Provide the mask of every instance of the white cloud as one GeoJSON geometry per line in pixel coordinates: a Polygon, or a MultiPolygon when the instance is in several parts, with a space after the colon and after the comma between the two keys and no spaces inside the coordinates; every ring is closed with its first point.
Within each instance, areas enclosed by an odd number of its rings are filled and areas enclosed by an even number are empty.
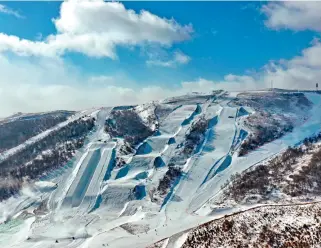
{"type": "Polygon", "coordinates": [[[37,59],[31,59],[23,57],[9,59],[0,55],[0,117],[7,116],[15,112],[33,112],[63,109],[79,110],[89,108],[95,106],[112,106],[126,104],[135,104],[163,98],[170,96],[176,93],[169,89],[151,85],[143,87],[139,85],[135,86],[135,82],[130,83],[134,86],[129,87],[123,86],[124,80],[131,81],[123,76],[115,76],[105,75],[90,77],[85,76],[76,68],[62,61],[45,58],[37,59]]]}
{"type": "Polygon", "coordinates": [[[254,90],[270,88],[273,81],[273,88],[298,89],[315,89],[316,82],[320,84],[321,74],[321,63],[319,58],[321,58],[321,43],[315,42],[312,46],[302,51],[302,54],[289,60],[281,60],[277,62],[271,62],[263,67],[261,71],[247,75],[236,75],[230,74],[225,76],[223,81],[219,81],[207,80],[203,78],[198,79],[194,81],[186,82],[182,83],[183,88],[190,91],[205,91],[218,89],[222,89],[235,91],[254,90]]]}
{"type": "Polygon", "coordinates": [[[294,89],[315,89],[315,84],[320,82],[321,74],[321,64],[315,60],[314,56],[321,56],[320,44],[316,44],[302,51],[302,55],[294,58],[288,61],[282,61],[282,63],[272,63],[268,66],[264,73],[264,81],[267,86],[272,80],[274,87],[294,89]],[[315,55],[311,56],[311,53],[315,55]]]}
{"type": "Polygon", "coordinates": [[[20,12],[11,9],[2,4],[0,4],[0,13],[3,13],[9,15],[15,16],[17,18],[24,18],[23,16],[18,13],[20,12]]]}
{"type": "Polygon", "coordinates": [[[93,57],[109,57],[115,59],[117,56],[115,50],[116,46],[140,45],[157,43],[162,46],[170,46],[174,43],[189,39],[193,30],[191,25],[182,26],[173,19],[162,18],[144,10],[138,13],[132,10],[127,10],[122,3],[114,2],[105,2],[100,0],[98,1],[68,1],[61,4],[59,17],[53,20],[57,33],[47,37],[42,41],[36,41],[21,39],[16,36],[9,36],[0,32],[0,52],[9,51],[13,52],[19,55],[29,56],[30,55],[52,57],[59,56],[69,51],[81,53],[93,57]]]}
{"type": "MultiPolygon", "coordinates": [[[[137,14],[132,10],[127,10],[122,3],[97,1],[84,2],[68,1],[61,4],[59,17],[52,19],[58,33],[43,37],[38,35],[34,41],[25,39],[12,35],[0,33],[0,116],[5,116],[19,111],[26,112],[33,112],[60,109],[73,109],[77,110],[94,106],[102,106],[139,103],[174,95],[172,90],[154,86],[148,86],[142,87],[124,76],[120,75],[103,75],[88,77],[77,68],[65,62],[60,56],[70,51],[82,53],[88,56],[117,58],[116,46],[133,46],[138,45],[150,47],[157,46],[164,51],[174,43],[189,39],[193,31],[191,25],[182,26],[174,20],[162,18],[144,10],[137,14]],[[2,53],[11,52],[14,56],[7,57],[2,53]]],[[[180,52],[175,52],[173,58],[176,64],[188,63],[189,57],[180,52]]]]}
{"type": "MultiPolygon", "coordinates": [[[[318,83],[321,77],[321,43],[316,38],[310,47],[303,50],[301,55],[288,60],[281,60],[277,63],[272,62],[265,67],[261,77],[261,78],[267,86],[272,80],[274,86],[278,87],[296,89],[314,89],[316,83],[318,83]]],[[[321,32],[321,2],[315,1],[287,1],[283,2],[275,2],[264,5],[261,10],[267,17],[266,26],[272,29],[289,29],[297,31],[306,30],[311,30],[321,32]]]]}
{"type": "Polygon", "coordinates": [[[176,67],[180,65],[186,64],[190,62],[191,58],[185,54],[179,51],[175,51],[177,52],[174,52],[173,57],[169,60],[153,59],[146,61],[147,65],[154,66],[170,67],[172,68],[176,67]]]}
{"type": "Polygon", "coordinates": [[[188,62],[192,59],[190,57],[185,54],[181,52],[175,52],[174,56],[174,60],[178,63],[181,64],[185,64],[190,63],[188,62]]]}
{"type": "Polygon", "coordinates": [[[320,68],[321,70],[321,45],[318,40],[312,46],[308,48],[303,50],[302,54],[304,55],[295,58],[290,62],[294,65],[304,65],[309,67],[320,68]]]}
{"type": "Polygon", "coordinates": [[[317,31],[321,31],[321,2],[317,1],[286,1],[284,2],[274,2],[263,6],[262,12],[267,15],[266,25],[270,28],[277,29],[282,29],[303,30],[307,29],[317,31]]]}

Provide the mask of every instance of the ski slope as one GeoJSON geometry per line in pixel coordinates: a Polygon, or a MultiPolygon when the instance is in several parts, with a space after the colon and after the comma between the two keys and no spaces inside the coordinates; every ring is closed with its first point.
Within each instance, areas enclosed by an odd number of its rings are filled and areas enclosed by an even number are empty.
{"type": "MultiPolygon", "coordinates": [[[[103,132],[105,120],[113,108],[103,108],[99,110],[96,110],[91,114],[96,116],[96,130],[89,138],[87,145],[81,152],[77,154],[74,163],[75,165],[72,169],[71,174],[66,173],[62,179],[57,182],[59,186],[56,191],[54,191],[49,199],[49,208],[53,210],[57,210],[63,205],[79,206],[86,193],[91,181],[89,178],[95,180],[99,178],[101,183],[102,179],[100,174],[103,169],[107,169],[105,165],[106,161],[111,159],[112,150],[115,145],[114,142],[106,143],[110,136],[103,132]]],[[[98,188],[97,190],[96,189],[98,195],[98,188]]]]}
{"type": "Polygon", "coordinates": [[[187,105],[181,107],[177,109],[168,116],[164,121],[159,129],[159,131],[156,135],[149,138],[138,148],[136,154],[126,168],[125,167],[126,172],[125,174],[122,170],[116,178],[120,178],[126,175],[126,178],[134,178],[138,174],[145,171],[149,170],[153,168],[153,163],[156,157],[161,156],[169,147],[168,143],[170,138],[177,138],[178,133],[183,129],[182,125],[184,121],[191,117],[196,110],[196,105],[187,105]]]}
{"type": "MultiPolygon", "coordinates": [[[[193,212],[200,202],[197,198],[197,192],[204,182],[210,179],[209,177],[212,169],[218,170],[221,167],[215,168],[216,165],[227,156],[231,148],[233,142],[235,131],[235,118],[229,118],[229,116],[235,116],[237,108],[223,107],[223,109],[218,117],[218,123],[209,130],[208,131],[208,137],[200,154],[192,158],[187,166],[186,173],[175,192],[173,197],[178,197],[181,201],[171,201],[166,208],[167,215],[169,216],[178,210],[183,208],[188,212],[193,212]]],[[[173,215],[172,219],[179,219],[182,217],[173,215]]]]}
{"type": "Polygon", "coordinates": [[[232,161],[230,166],[226,170],[221,172],[216,179],[217,180],[212,180],[206,185],[207,191],[211,191],[212,196],[197,212],[198,214],[203,215],[209,214],[212,210],[211,209],[211,199],[217,197],[221,191],[221,187],[232,174],[239,173],[247,169],[252,166],[261,162],[277,154],[286,149],[290,146],[294,146],[298,144],[304,140],[304,138],[313,136],[321,131],[321,116],[320,112],[321,106],[321,95],[317,94],[309,93],[305,93],[309,100],[313,103],[313,107],[310,113],[310,118],[304,123],[300,126],[295,127],[293,131],[282,137],[274,141],[263,146],[244,157],[238,157],[236,153],[232,157],[232,161]]]}
{"type": "Polygon", "coordinates": [[[108,169],[111,165],[111,161],[113,152],[113,148],[115,147],[115,143],[111,143],[109,144],[93,144],[94,148],[89,148],[89,150],[81,165],[77,175],[75,179],[70,187],[66,196],[63,202],[62,207],[77,207],[85,205],[90,205],[85,207],[88,209],[92,204],[93,200],[95,200],[100,190],[100,186],[108,169]]]}
{"type": "MultiPolygon", "coordinates": [[[[52,175],[50,183],[38,183],[39,190],[34,198],[30,197],[20,202],[19,211],[36,207],[32,203],[47,200],[48,213],[33,219],[27,218],[27,224],[19,226],[15,232],[18,237],[14,247],[79,247],[83,248],[102,247],[145,247],[162,239],[167,238],[163,246],[169,248],[180,247],[184,242],[188,234],[172,235],[191,228],[233,211],[233,208],[222,212],[213,212],[213,202],[221,192],[221,187],[232,174],[242,171],[278,153],[290,145],[296,145],[305,138],[321,131],[321,95],[313,93],[304,93],[313,104],[310,114],[310,118],[279,139],[265,145],[243,157],[238,157],[237,150],[248,134],[240,120],[252,112],[239,115],[240,107],[231,105],[230,101],[236,97],[238,93],[229,94],[224,92],[214,96],[199,95],[169,99],[158,104],[175,104],[175,108],[159,124],[159,128],[156,133],[145,140],[138,146],[135,153],[127,155],[128,161],[122,168],[114,168],[116,152],[120,143],[118,136],[112,139],[104,130],[104,123],[113,108],[102,108],[88,113],[97,117],[95,131],[89,136],[85,146],[77,152],[71,167],[60,175],[52,175]],[[160,202],[155,201],[151,192],[155,190],[167,171],[171,159],[176,156],[193,124],[204,116],[209,121],[204,140],[190,157],[179,160],[184,174],[172,184],[166,197],[160,202]],[[31,237],[28,241],[25,236],[31,237]],[[54,187],[57,182],[58,188],[54,187]]],[[[2,234],[0,229],[0,247],[10,247],[7,234],[2,234]]],[[[137,109],[146,109],[146,113],[152,114],[152,104],[137,109]]]]}
{"type": "MultiPolygon", "coordinates": [[[[107,203],[106,206],[110,215],[117,215],[123,208],[134,187],[140,184],[140,178],[153,182],[158,183],[158,180],[163,171],[158,169],[164,165],[168,153],[172,151],[171,147],[173,148],[176,144],[168,145],[170,138],[179,139],[180,137],[185,135],[184,130],[186,131],[187,124],[184,127],[183,123],[190,119],[196,111],[197,107],[196,105],[187,105],[175,109],[162,123],[156,135],[146,139],[137,150],[136,154],[127,165],[119,170],[114,181],[110,180],[102,194],[103,200],[107,203]]],[[[142,194],[146,194],[145,186],[142,186],[144,191],[142,194]]],[[[149,188],[150,182],[146,187],[149,188]]]]}

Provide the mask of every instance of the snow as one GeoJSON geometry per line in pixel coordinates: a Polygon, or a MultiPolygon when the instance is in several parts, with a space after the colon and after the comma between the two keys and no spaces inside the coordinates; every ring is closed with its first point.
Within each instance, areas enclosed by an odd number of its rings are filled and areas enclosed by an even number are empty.
{"type": "MultiPolygon", "coordinates": [[[[208,188],[210,188],[212,192],[212,198],[216,197],[221,190],[220,188],[232,174],[239,173],[250,167],[263,161],[285,150],[287,147],[295,145],[304,140],[304,138],[312,136],[321,131],[321,115],[319,114],[321,107],[321,95],[310,93],[306,93],[306,95],[310,101],[312,101],[314,105],[310,113],[310,117],[305,123],[300,126],[295,127],[293,131],[284,136],[279,139],[267,144],[256,150],[244,157],[239,157],[235,153],[232,158],[232,162],[228,169],[220,173],[216,179],[209,182],[208,188]]],[[[200,210],[199,208],[198,214],[205,215],[211,212],[210,203],[205,205],[200,210]]]]}
{"type": "Polygon", "coordinates": [[[166,244],[166,248],[178,248],[182,247],[182,246],[186,240],[188,236],[188,232],[186,232],[182,234],[176,239],[172,240],[170,240],[170,242],[167,246],[166,244]]]}
{"type": "Polygon", "coordinates": [[[11,247],[14,247],[25,240],[28,236],[30,228],[32,224],[35,220],[35,217],[31,217],[26,220],[20,225],[19,226],[19,221],[12,221],[1,226],[0,227],[1,238],[0,242],[0,246],[4,248],[9,246],[8,245],[9,243],[11,247]]]}
{"type": "Polygon", "coordinates": [[[35,182],[35,186],[38,187],[39,190],[42,191],[49,191],[53,190],[58,186],[54,183],[49,181],[37,181],[39,182],[35,182]]]}
{"type": "MultiPolygon", "coordinates": [[[[101,247],[106,244],[110,247],[145,247],[158,241],[164,239],[162,246],[168,248],[181,247],[189,234],[189,229],[206,222],[240,209],[234,208],[222,209],[213,214],[214,200],[221,192],[221,187],[232,174],[242,171],[278,153],[290,145],[294,145],[321,130],[321,96],[313,93],[305,93],[314,106],[310,113],[310,118],[291,132],[279,139],[265,145],[243,157],[238,157],[235,151],[245,137],[241,120],[247,116],[238,116],[239,107],[229,105],[229,101],[238,93],[227,95],[222,94],[212,103],[213,98],[196,94],[168,100],[178,105],[161,123],[157,134],[148,138],[139,146],[137,154],[128,155],[128,163],[122,168],[113,168],[114,154],[121,144],[120,140],[113,140],[104,131],[104,123],[112,109],[108,108],[91,110],[86,112],[97,117],[97,128],[88,139],[86,146],[78,151],[70,169],[60,176],[56,175],[52,180],[37,182],[30,193],[15,199],[11,198],[4,203],[0,203],[0,210],[13,210],[5,214],[13,216],[41,199],[48,199],[48,213],[37,219],[29,218],[33,224],[25,225],[20,223],[18,227],[30,232],[31,239],[27,241],[23,240],[27,232],[14,231],[20,247],[101,247]],[[202,115],[211,120],[203,143],[195,154],[182,163],[183,176],[171,190],[171,195],[164,204],[153,202],[149,193],[151,189],[155,188],[168,169],[166,165],[177,151],[177,145],[183,143],[186,135],[193,122],[197,121],[202,115]],[[139,199],[134,198],[133,189],[138,185],[146,191],[146,196],[139,199]],[[172,234],[183,232],[174,237],[172,234]],[[59,243],[54,243],[57,238],[59,243]]],[[[134,107],[146,123],[154,110],[154,103],[134,107]]],[[[7,243],[6,235],[0,231],[0,241],[7,243]]],[[[39,135],[33,142],[43,136],[39,135]]],[[[250,109],[246,108],[247,112],[252,113],[250,109]]],[[[165,101],[156,104],[166,104],[165,101]]]]}
{"type": "MultiPolygon", "coordinates": [[[[207,93],[194,92],[189,94],[175,97],[168,98],[161,101],[159,102],[164,103],[177,103],[177,102],[185,104],[191,104],[204,103],[209,99],[213,98],[215,96],[215,92],[214,94],[209,92],[207,93]]],[[[219,92],[216,93],[219,94],[219,92]]]]}
{"type": "Polygon", "coordinates": [[[150,122],[149,124],[149,118],[153,116],[154,116],[156,105],[155,107],[154,102],[145,104],[141,105],[137,105],[139,106],[135,107],[135,110],[139,115],[145,124],[146,124],[151,127],[152,130],[155,130],[156,128],[156,123],[151,124],[150,122]]]}
{"type": "Polygon", "coordinates": [[[314,203],[290,204],[258,206],[247,209],[234,214],[224,216],[198,227],[190,231],[188,237],[188,242],[184,243],[184,247],[237,247],[239,246],[254,247],[258,244],[265,247],[284,247],[282,246],[296,247],[303,243],[306,247],[317,247],[320,242],[318,233],[320,220],[317,214],[310,214],[319,212],[320,206],[320,202],[314,203]]]}
{"type": "Polygon", "coordinates": [[[169,239],[166,239],[162,245],[162,247],[160,248],[166,248],[168,244],[169,239]]]}
{"type": "MultiPolygon", "coordinates": [[[[212,127],[212,130],[208,130],[208,136],[212,135],[217,136],[214,138],[208,137],[203,149],[203,153],[191,159],[194,161],[189,162],[189,169],[175,192],[175,197],[179,197],[182,201],[171,201],[166,209],[168,215],[182,208],[184,208],[186,212],[191,212],[202,202],[199,196],[202,192],[200,188],[214,165],[223,157],[228,154],[233,141],[235,130],[234,120],[227,117],[236,114],[236,108],[231,108],[227,107],[222,110],[217,125],[212,127]]],[[[173,218],[181,219],[181,216],[173,216],[173,218]]]]}

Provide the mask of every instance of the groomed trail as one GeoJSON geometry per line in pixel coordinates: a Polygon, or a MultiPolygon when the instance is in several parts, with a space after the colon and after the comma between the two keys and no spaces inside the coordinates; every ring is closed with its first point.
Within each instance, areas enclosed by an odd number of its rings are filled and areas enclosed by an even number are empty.
{"type": "Polygon", "coordinates": [[[56,212],[61,208],[70,208],[79,207],[85,198],[84,205],[86,205],[85,212],[90,206],[94,205],[93,201],[95,201],[100,190],[100,185],[111,161],[112,157],[113,149],[115,146],[115,142],[110,141],[108,135],[104,133],[104,124],[106,119],[113,108],[103,108],[97,111],[97,124],[95,132],[90,136],[87,144],[82,153],[78,154],[75,161],[76,165],[70,175],[65,175],[64,179],[59,182],[57,190],[53,193],[49,199],[50,208],[56,212]]]}
{"type": "Polygon", "coordinates": [[[180,201],[170,201],[166,208],[166,214],[168,218],[175,220],[179,220],[182,216],[176,214],[181,208],[185,209],[185,212],[180,213],[185,216],[186,212],[190,213],[201,203],[197,197],[197,193],[202,184],[209,180],[208,175],[212,168],[225,156],[229,153],[234,139],[235,129],[235,118],[229,118],[230,116],[235,117],[237,109],[224,106],[217,117],[217,124],[210,128],[207,132],[206,140],[203,148],[198,155],[192,157],[188,164],[186,166],[185,174],[177,188],[173,196],[180,199],[180,201]]]}
{"type": "MultiPolygon", "coordinates": [[[[106,236],[100,233],[99,237],[107,241],[110,247],[126,247],[129,241],[135,243],[134,247],[145,247],[163,238],[171,236],[175,233],[186,230],[227,214],[233,214],[238,209],[231,209],[213,214],[210,203],[212,198],[221,192],[221,186],[230,176],[236,172],[240,172],[252,166],[265,159],[267,159],[291,145],[295,145],[306,137],[310,137],[321,130],[321,116],[318,111],[321,107],[321,98],[319,94],[308,93],[306,95],[311,102],[315,105],[310,112],[310,118],[301,126],[296,127],[292,132],[273,142],[267,144],[245,157],[239,157],[234,153],[234,149],[246,136],[238,125],[237,108],[229,107],[228,101],[224,101],[214,107],[215,111],[208,110],[214,120],[214,125],[207,131],[207,138],[201,151],[193,156],[187,163],[184,171],[186,174],[175,188],[172,196],[165,207],[160,212],[158,216],[149,220],[151,222],[157,222],[156,228],[141,234],[134,236],[129,236],[125,235],[114,239],[112,231],[106,236]]],[[[171,247],[182,236],[176,235],[175,241],[166,243],[163,247],[171,247]]],[[[101,242],[92,242],[98,246],[101,242]]]]}
{"type": "Polygon", "coordinates": [[[48,216],[34,222],[32,226],[32,241],[38,243],[45,247],[50,243],[55,235],[59,237],[60,241],[57,247],[77,247],[88,238],[84,226],[94,218],[92,217],[85,217],[95,206],[98,199],[104,178],[113,165],[114,155],[114,151],[116,144],[104,131],[104,123],[113,108],[103,108],[98,111],[97,116],[96,129],[89,137],[85,148],[77,155],[74,163],[75,165],[70,172],[70,174],[66,174],[61,180],[57,182],[58,187],[49,197],[47,206],[51,211],[48,216]],[[78,236],[77,240],[71,239],[71,236],[78,236]],[[70,227],[70,232],[66,230],[70,227]]]}
{"type": "Polygon", "coordinates": [[[143,172],[154,168],[153,162],[157,156],[161,156],[165,153],[169,146],[169,142],[170,138],[179,139],[178,137],[184,135],[186,130],[182,124],[191,117],[196,110],[196,105],[186,105],[178,108],[171,113],[167,117],[162,123],[157,134],[149,138],[139,147],[137,152],[130,163],[126,166],[126,175],[124,172],[121,176],[117,176],[117,178],[121,178],[125,175],[127,179],[132,178],[143,172]]]}
{"type": "Polygon", "coordinates": [[[137,150],[136,154],[132,158],[130,162],[117,173],[115,180],[109,180],[107,188],[103,193],[103,197],[108,203],[106,207],[108,210],[109,214],[115,214],[125,210],[124,205],[127,200],[125,197],[129,195],[131,191],[136,185],[140,185],[140,178],[149,182],[146,186],[141,186],[142,192],[144,196],[152,184],[156,184],[166,171],[165,165],[172,156],[175,148],[179,143],[183,142],[186,132],[190,126],[191,122],[198,113],[199,110],[196,104],[190,105],[180,106],[168,115],[166,119],[162,122],[158,131],[156,134],[146,139],[137,150]],[[122,196],[116,199],[111,200],[115,195],[122,196]],[[171,144],[170,141],[172,138],[176,141],[171,144]]]}

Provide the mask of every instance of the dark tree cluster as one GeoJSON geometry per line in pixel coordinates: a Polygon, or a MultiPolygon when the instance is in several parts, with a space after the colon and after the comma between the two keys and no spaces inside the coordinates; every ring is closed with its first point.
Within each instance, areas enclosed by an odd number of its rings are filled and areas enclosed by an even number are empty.
{"type": "Polygon", "coordinates": [[[233,100],[233,104],[240,106],[246,106],[254,108],[256,110],[262,110],[263,107],[267,111],[273,111],[278,110],[284,113],[287,112],[292,112],[296,110],[290,106],[295,106],[302,109],[306,109],[311,108],[312,104],[304,94],[305,93],[293,93],[271,92],[263,92],[261,93],[245,93],[239,94],[235,100],[233,100]]]}
{"type": "Polygon", "coordinates": [[[6,150],[14,147],[24,142],[28,139],[56,125],[61,122],[65,121],[73,112],[61,111],[55,111],[57,112],[45,113],[47,114],[30,115],[22,117],[17,117],[13,120],[8,119],[7,121],[0,122],[0,153],[6,150]]]}
{"type": "Polygon", "coordinates": [[[239,94],[235,100],[231,103],[237,106],[247,106],[256,110],[256,112],[248,117],[244,122],[250,129],[254,130],[254,134],[250,135],[241,145],[239,155],[243,156],[265,144],[281,137],[287,133],[293,131],[293,124],[299,115],[306,116],[306,114],[311,108],[312,104],[303,93],[289,93],[279,92],[246,93],[239,94]]]}
{"type": "Polygon", "coordinates": [[[182,175],[182,171],[181,168],[171,165],[168,170],[165,174],[163,178],[159,181],[159,184],[157,188],[158,192],[160,192],[161,195],[163,195],[167,194],[168,190],[173,184],[177,178],[178,178],[182,175]]]}
{"type": "MultiPolygon", "coordinates": [[[[229,185],[225,191],[226,196],[229,196],[237,202],[241,201],[245,198],[247,194],[257,194],[261,195],[264,199],[268,197],[272,190],[277,188],[280,183],[284,181],[284,175],[292,170],[292,165],[296,163],[298,158],[300,158],[304,153],[301,147],[295,148],[289,147],[285,152],[269,161],[269,165],[260,165],[241,174],[232,175],[231,180],[232,184],[229,185]]],[[[224,188],[227,184],[223,186],[224,188]]]]}
{"type": "MultiPolygon", "coordinates": [[[[191,156],[200,146],[204,140],[205,138],[205,134],[208,128],[209,122],[211,120],[207,120],[204,116],[200,117],[196,122],[192,123],[191,127],[185,136],[185,140],[179,144],[177,145],[177,149],[175,155],[170,159],[169,164],[174,164],[178,166],[183,166],[186,162],[187,158],[191,156]]],[[[175,139],[174,142],[173,141],[171,142],[175,143],[175,139]]]]}
{"type": "Polygon", "coordinates": [[[93,119],[84,119],[80,118],[57,130],[52,131],[49,135],[36,142],[25,147],[16,153],[12,156],[10,156],[6,159],[0,162],[0,170],[10,170],[16,167],[19,167],[28,162],[32,160],[43,151],[48,150],[52,150],[56,148],[56,146],[74,139],[79,138],[86,136],[89,131],[93,128],[95,123],[93,119]]]}
{"type": "Polygon", "coordinates": [[[160,123],[166,119],[168,115],[176,109],[180,107],[181,107],[181,105],[177,106],[178,105],[166,104],[158,104],[160,105],[156,105],[155,110],[155,116],[160,123]]]}
{"type": "Polygon", "coordinates": [[[306,138],[304,139],[303,144],[306,146],[310,146],[312,144],[317,142],[321,140],[321,131],[320,133],[312,137],[306,138]]]}
{"type": "Polygon", "coordinates": [[[75,151],[83,146],[84,142],[84,137],[82,137],[77,139],[71,140],[67,143],[65,143],[61,146],[47,153],[45,153],[22,166],[23,167],[16,167],[10,171],[10,174],[15,177],[21,179],[27,177],[30,179],[34,179],[48,171],[55,169],[63,165],[73,157],[75,151]]]}
{"type": "MultiPolygon", "coordinates": [[[[268,178],[269,170],[266,166],[260,165],[256,169],[245,172],[246,173],[232,175],[231,180],[233,183],[229,185],[227,189],[225,189],[224,194],[226,197],[229,196],[237,202],[242,201],[246,195],[250,193],[255,194],[266,194],[269,188],[270,183],[268,178]]],[[[225,182],[227,184],[222,187],[226,187],[229,182],[225,182]]]]}
{"type": "Polygon", "coordinates": [[[124,144],[120,147],[119,151],[121,155],[127,155],[135,152],[135,151],[132,147],[128,142],[124,142],[124,144]]]}
{"type": "Polygon", "coordinates": [[[126,156],[126,155],[135,153],[136,150],[127,142],[125,141],[120,147],[117,151],[116,156],[115,166],[116,168],[120,168],[124,166],[126,163],[122,156],[126,156]]]}
{"type": "Polygon", "coordinates": [[[23,181],[37,178],[47,172],[58,167],[62,166],[73,157],[75,151],[83,146],[87,134],[93,128],[95,123],[93,118],[85,119],[80,118],[57,130],[52,131],[49,135],[30,145],[25,147],[13,155],[0,161],[0,180],[8,180],[7,178],[15,182],[14,186],[4,183],[1,189],[0,200],[7,198],[14,192],[16,193],[20,188],[23,181]]]}
{"type": "Polygon", "coordinates": [[[321,192],[321,150],[320,148],[317,152],[313,153],[312,157],[308,165],[302,167],[298,174],[291,175],[292,180],[289,184],[285,189],[285,192],[292,196],[296,196],[305,195],[309,193],[311,194],[315,194],[319,195],[321,192]]]}
{"type": "Polygon", "coordinates": [[[203,117],[201,117],[197,122],[193,123],[190,129],[190,130],[186,136],[184,146],[183,153],[187,155],[191,155],[197,146],[201,144],[203,141],[205,137],[205,133],[208,127],[208,120],[207,120],[203,117]]]}
{"type": "Polygon", "coordinates": [[[272,207],[268,208],[264,207],[242,213],[238,213],[221,219],[212,221],[201,225],[190,231],[186,240],[181,248],[193,248],[204,247],[208,248],[225,247],[236,247],[243,248],[252,247],[256,248],[263,247],[300,248],[319,247],[321,242],[320,223],[320,206],[305,206],[301,207],[293,206],[276,208],[272,207]],[[293,218],[296,218],[300,216],[301,221],[292,221],[293,218]],[[283,218],[285,214],[286,218],[283,218]]]}
{"type": "Polygon", "coordinates": [[[257,131],[255,134],[251,134],[241,145],[239,153],[239,156],[243,156],[256,149],[265,144],[273,141],[281,137],[287,133],[292,131],[294,129],[293,128],[292,124],[287,124],[281,127],[278,125],[265,127],[259,126],[257,127],[257,131]]]}
{"type": "Polygon", "coordinates": [[[276,189],[280,190],[284,193],[293,196],[298,196],[310,193],[317,194],[321,192],[321,149],[317,151],[312,151],[313,144],[321,139],[321,133],[310,138],[305,139],[303,143],[305,146],[293,147],[289,147],[286,151],[270,160],[267,165],[259,165],[240,174],[231,175],[230,181],[226,182],[221,188],[226,188],[224,192],[226,197],[229,197],[238,202],[242,201],[247,195],[254,195],[258,194],[262,196],[262,199],[267,199],[272,190],[276,189]],[[297,164],[299,158],[306,154],[313,152],[312,158],[311,159],[307,166],[303,166],[299,172],[293,174],[293,165],[297,164]],[[285,175],[289,175],[292,180],[287,180],[285,175]]]}
{"type": "Polygon", "coordinates": [[[116,110],[112,112],[110,118],[107,119],[105,125],[105,131],[113,137],[120,137],[126,139],[124,140],[132,145],[130,146],[135,146],[153,134],[154,132],[150,127],[146,125],[135,111],[131,109],[127,109],[123,110],[116,110]]]}
{"type": "Polygon", "coordinates": [[[23,181],[11,176],[12,175],[8,175],[5,177],[0,177],[0,201],[1,201],[8,198],[13,195],[19,191],[22,185],[23,181]]]}

